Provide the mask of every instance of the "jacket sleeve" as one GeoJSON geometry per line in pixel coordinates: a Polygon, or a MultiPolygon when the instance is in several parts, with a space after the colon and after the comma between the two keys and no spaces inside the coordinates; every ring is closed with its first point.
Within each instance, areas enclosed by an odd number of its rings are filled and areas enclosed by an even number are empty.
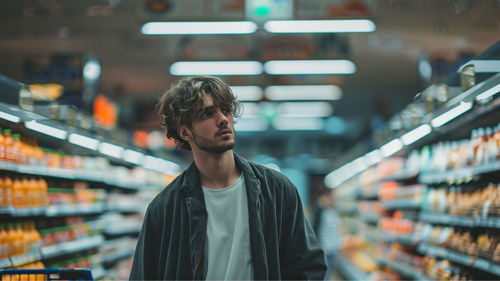
{"type": "Polygon", "coordinates": [[[281,261],[281,276],[283,280],[323,280],[327,270],[324,254],[320,247],[319,242],[309,222],[304,214],[302,204],[295,186],[290,181],[285,188],[285,205],[283,221],[282,238],[280,249],[281,261]]]}
{"type": "Polygon", "coordinates": [[[154,223],[155,219],[155,215],[150,204],[145,215],[145,217],[138,240],[134,255],[132,267],[129,280],[158,280],[157,273],[158,268],[159,252],[158,248],[160,237],[157,227],[158,223],[154,223]]]}

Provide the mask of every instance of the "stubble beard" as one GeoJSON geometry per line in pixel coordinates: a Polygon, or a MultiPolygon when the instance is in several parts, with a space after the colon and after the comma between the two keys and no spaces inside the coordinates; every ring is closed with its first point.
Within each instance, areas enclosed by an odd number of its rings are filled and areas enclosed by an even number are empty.
{"type": "Polygon", "coordinates": [[[200,138],[194,134],[193,135],[193,141],[198,148],[203,151],[210,153],[217,154],[221,154],[229,150],[233,149],[235,145],[234,138],[235,136],[233,132],[233,142],[228,144],[223,144],[219,145],[213,144],[209,141],[203,138],[200,138]]]}

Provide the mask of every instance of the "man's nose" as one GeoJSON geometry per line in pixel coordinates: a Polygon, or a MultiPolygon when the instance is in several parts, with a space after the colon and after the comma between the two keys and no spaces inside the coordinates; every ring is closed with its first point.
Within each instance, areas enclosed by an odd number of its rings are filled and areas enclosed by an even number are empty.
{"type": "Polygon", "coordinates": [[[227,126],[228,122],[228,116],[222,112],[223,111],[218,110],[218,121],[217,123],[219,127],[223,127],[227,126]]]}

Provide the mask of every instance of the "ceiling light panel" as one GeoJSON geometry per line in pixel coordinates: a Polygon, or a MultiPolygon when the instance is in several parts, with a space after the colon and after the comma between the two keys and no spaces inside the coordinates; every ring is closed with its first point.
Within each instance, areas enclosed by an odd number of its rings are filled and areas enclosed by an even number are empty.
{"type": "Polygon", "coordinates": [[[352,74],[356,72],[356,66],[352,61],[346,60],[272,60],[265,63],[264,66],[265,72],[272,75],[318,74],[352,74]]]}
{"type": "Polygon", "coordinates": [[[255,132],[266,131],[269,127],[269,122],[263,117],[258,116],[255,116],[251,117],[243,117],[238,120],[235,124],[235,130],[238,132],[255,132]]]}
{"type": "Polygon", "coordinates": [[[324,102],[282,102],[277,104],[277,112],[280,116],[287,117],[325,117],[333,115],[333,108],[330,103],[324,102]]]}
{"type": "Polygon", "coordinates": [[[170,73],[173,75],[180,75],[178,76],[187,75],[258,75],[263,72],[263,68],[261,63],[256,61],[181,61],[173,63],[170,67],[170,73]]]}
{"type": "Polygon", "coordinates": [[[370,32],[375,31],[376,27],[375,23],[373,21],[366,19],[351,19],[349,20],[277,20],[267,21],[264,25],[265,30],[271,33],[347,33],[370,32]]]}
{"type": "Polygon", "coordinates": [[[258,101],[262,99],[263,97],[263,91],[261,87],[255,86],[230,86],[231,89],[233,93],[236,97],[238,101],[258,101]]]}
{"type": "Polygon", "coordinates": [[[250,21],[231,21],[215,22],[207,21],[203,22],[149,22],[143,25],[141,29],[142,34],[149,35],[186,35],[193,34],[191,35],[202,34],[249,34],[254,33],[257,29],[257,24],[250,21]]]}
{"type": "Polygon", "coordinates": [[[267,99],[276,101],[287,100],[291,101],[294,100],[338,100],[342,98],[342,91],[340,87],[333,85],[293,85],[277,86],[278,85],[265,88],[265,95],[267,99]]]}
{"type": "Polygon", "coordinates": [[[299,131],[304,130],[319,130],[323,129],[323,119],[319,118],[309,117],[289,117],[277,116],[273,121],[273,127],[277,130],[286,130],[284,131],[297,130],[299,131]]]}

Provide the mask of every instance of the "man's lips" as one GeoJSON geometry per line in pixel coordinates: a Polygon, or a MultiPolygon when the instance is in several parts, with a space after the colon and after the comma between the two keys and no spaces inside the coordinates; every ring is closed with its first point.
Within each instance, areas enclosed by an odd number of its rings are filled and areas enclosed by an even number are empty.
{"type": "Polygon", "coordinates": [[[227,134],[232,134],[232,130],[228,129],[225,129],[217,133],[217,136],[219,136],[227,134]]]}

